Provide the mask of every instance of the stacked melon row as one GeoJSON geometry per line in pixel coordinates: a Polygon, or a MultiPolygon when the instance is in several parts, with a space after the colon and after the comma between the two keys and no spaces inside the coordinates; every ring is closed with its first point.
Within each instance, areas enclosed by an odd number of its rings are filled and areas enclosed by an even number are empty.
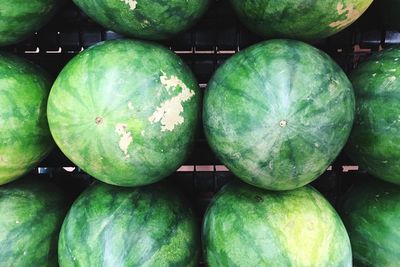
{"type": "MultiPolygon", "coordinates": [[[[51,81],[44,72],[32,64],[9,54],[0,53],[0,261],[2,266],[158,266],[162,265],[195,266],[199,260],[200,251],[198,229],[194,214],[186,202],[174,189],[162,184],[135,189],[110,186],[102,183],[90,187],[72,206],[59,237],[61,226],[72,203],[68,193],[42,178],[27,177],[13,182],[34,168],[55,146],[48,127],[47,112],[52,132],[58,144],[73,161],[94,176],[110,183],[128,186],[149,184],[159,180],[177,169],[186,156],[193,141],[199,114],[199,88],[190,71],[176,55],[160,46],[143,42],[123,41],[100,45],[87,50],[72,61],[53,85],[52,95],[48,104],[51,81]]],[[[168,5],[163,1],[143,1],[139,5],[134,1],[115,1],[116,12],[107,20],[130,26],[128,31],[154,39],[162,39],[190,26],[205,10],[208,1],[175,1],[168,5]]],[[[59,5],[56,1],[33,0],[28,2],[10,1],[3,3],[0,12],[0,45],[9,45],[24,38],[40,27],[59,5]]],[[[99,1],[80,1],[98,15],[97,5],[107,4],[99,1]]],[[[120,32],[128,33],[120,27],[120,32]]]]}
{"type": "MultiPolygon", "coordinates": [[[[190,151],[200,119],[201,98],[198,86],[189,68],[173,53],[159,45],[143,41],[119,40],[97,44],[74,57],[64,68],[52,86],[45,74],[30,63],[6,54],[0,57],[1,146],[0,163],[0,182],[4,184],[20,177],[31,169],[52,149],[52,139],[72,162],[100,181],[88,189],[74,202],[64,220],[69,201],[63,192],[35,179],[26,178],[0,187],[0,261],[13,266],[45,265],[78,266],[196,266],[200,255],[200,232],[193,212],[183,197],[168,185],[161,183],[150,185],[168,176],[180,166],[190,151]]],[[[242,182],[237,181],[227,186],[214,197],[203,222],[202,239],[204,256],[209,266],[349,266],[352,262],[352,246],[356,262],[379,267],[399,261],[397,252],[400,188],[372,181],[352,190],[345,201],[344,214],[347,231],[337,213],[319,193],[306,185],[322,174],[340,152],[348,139],[355,117],[355,122],[347,150],[355,161],[374,175],[394,183],[400,183],[396,140],[400,115],[396,102],[397,98],[400,49],[388,49],[362,65],[351,77],[355,90],[343,71],[325,53],[299,41],[272,40],[252,46],[229,59],[213,76],[204,97],[203,122],[207,140],[217,155],[242,182]]],[[[167,5],[161,1],[117,1],[114,6],[107,1],[75,1],[78,5],[99,22],[121,33],[142,38],[161,39],[183,30],[199,17],[206,7],[206,1],[174,1],[167,5]]],[[[328,36],[350,24],[367,8],[371,1],[328,2],[335,8],[325,29],[306,31],[308,25],[284,34],[288,22],[280,21],[266,11],[255,15],[250,11],[274,10],[273,14],[280,13],[267,2],[232,1],[240,16],[251,25],[274,21],[278,28],[263,35],[313,39],[328,36]]],[[[286,6],[293,6],[293,15],[304,9],[288,1],[286,6]]],[[[318,0],[309,10],[320,9],[318,0]]]]}

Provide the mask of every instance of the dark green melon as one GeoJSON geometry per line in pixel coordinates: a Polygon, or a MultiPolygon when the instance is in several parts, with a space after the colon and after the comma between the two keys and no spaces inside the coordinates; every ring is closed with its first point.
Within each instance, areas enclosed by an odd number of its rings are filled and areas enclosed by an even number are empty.
{"type": "Polygon", "coordinates": [[[310,1],[288,0],[230,0],[239,17],[244,23],[248,27],[255,32],[265,37],[271,38],[272,37],[287,38],[303,40],[312,40],[324,38],[334,34],[342,30],[351,24],[360,17],[374,0],[316,0],[310,1]]]}
{"type": "Polygon", "coordinates": [[[305,185],[320,176],[339,153],[347,140],[352,125],[354,114],[354,97],[351,84],[343,71],[324,53],[304,43],[287,40],[273,40],[255,45],[236,54],[217,70],[210,82],[205,95],[203,115],[205,133],[210,145],[222,162],[237,176],[246,182],[259,187],[275,190],[289,190],[305,185]]]}
{"type": "Polygon", "coordinates": [[[200,99],[198,84],[187,66],[172,52],[160,46],[145,42],[126,40],[117,40],[102,43],[89,48],[71,60],[62,71],[53,85],[48,102],[48,114],[50,129],[57,144],[67,157],[92,176],[107,183],[123,186],[132,186],[148,184],[159,180],[167,176],[177,169],[185,159],[193,142],[199,115],[200,99]]]}
{"type": "Polygon", "coordinates": [[[342,217],[350,237],[353,251],[355,266],[384,267],[397,266],[400,262],[400,242],[400,187],[392,184],[377,180],[370,180],[366,179],[355,185],[347,194],[344,200],[342,217]]]}
{"type": "Polygon", "coordinates": [[[192,267],[197,266],[200,250],[198,225],[192,211],[184,198],[169,188],[159,184],[145,187],[131,188],[116,187],[102,183],[98,183],[87,190],[76,200],[69,212],[62,226],[59,243],[59,262],[61,267],[78,266],[114,267],[131,266],[179,266],[192,267]]]}
{"type": "Polygon", "coordinates": [[[352,266],[352,256],[350,242],[345,227],[334,209],[317,191],[310,187],[303,187],[295,190],[279,192],[262,190],[245,184],[238,183],[228,185],[221,190],[212,201],[206,213],[202,232],[204,255],[209,267],[228,266],[246,267],[251,266],[286,266],[307,267],[312,266],[329,267],[347,267],[352,266]]]}
{"type": "Polygon", "coordinates": [[[112,1],[106,0],[73,0],[86,14],[106,28],[125,35],[144,39],[157,40],[165,39],[187,29],[197,21],[205,11],[208,5],[209,0],[149,0],[116,0],[112,1]]]}
{"type": "Polygon", "coordinates": [[[55,12],[59,2],[61,2],[57,0],[0,0],[0,46],[10,45],[18,42],[32,34],[43,26],[52,16],[55,12]]]}
{"type": "Polygon", "coordinates": [[[364,169],[366,169],[370,174],[387,181],[400,184],[400,47],[388,49],[371,57],[370,59],[363,63],[352,73],[350,78],[353,84],[356,97],[356,114],[354,126],[348,144],[348,153],[351,158],[364,169]]]}
{"type": "Polygon", "coordinates": [[[25,178],[0,187],[0,256],[1,266],[11,266],[15,267],[38,266],[44,267],[51,266],[58,266],[57,248],[59,232],[66,213],[68,208],[69,200],[61,190],[50,183],[41,179],[25,178]]]}
{"type": "Polygon", "coordinates": [[[37,165],[49,152],[53,148],[53,143],[48,126],[46,115],[46,109],[48,94],[50,89],[51,83],[46,74],[40,69],[29,62],[8,54],[0,53],[0,185],[16,179],[29,171],[37,165]]]}

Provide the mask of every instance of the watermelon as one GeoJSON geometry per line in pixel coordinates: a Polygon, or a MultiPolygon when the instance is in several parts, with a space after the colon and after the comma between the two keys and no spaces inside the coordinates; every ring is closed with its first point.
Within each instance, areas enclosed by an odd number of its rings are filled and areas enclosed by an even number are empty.
{"type": "Polygon", "coordinates": [[[79,7],[90,17],[106,28],[131,37],[137,37],[142,39],[159,40],[166,39],[174,35],[187,29],[197,21],[206,10],[208,6],[209,0],[175,0],[171,1],[159,0],[117,0],[113,1],[103,0],[73,0],[75,4],[79,7]]]}
{"type": "Polygon", "coordinates": [[[400,184],[400,47],[390,48],[382,52],[376,54],[366,61],[359,65],[357,69],[351,74],[350,78],[354,86],[354,90],[356,95],[356,114],[354,126],[347,147],[347,151],[351,159],[374,176],[393,183],[400,184]]]}
{"type": "Polygon", "coordinates": [[[53,143],[48,126],[46,115],[46,110],[47,100],[51,85],[50,81],[46,74],[36,66],[31,63],[10,54],[0,53],[0,185],[9,182],[18,178],[32,169],[50,152],[53,147],[53,143]]]}
{"type": "Polygon", "coordinates": [[[58,6],[59,0],[7,0],[1,1],[0,18],[0,46],[10,45],[18,42],[26,38],[42,27],[54,14],[58,6]]]}
{"type": "Polygon", "coordinates": [[[184,198],[167,186],[158,184],[149,186],[133,188],[118,187],[102,183],[98,183],[88,189],[76,200],[69,212],[63,224],[59,241],[59,262],[61,267],[76,266],[144,266],[197,266],[200,250],[200,240],[197,222],[191,209],[184,198]]]}
{"type": "Polygon", "coordinates": [[[59,232],[64,218],[67,212],[69,201],[68,197],[57,187],[41,178],[33,178],[28,177],[0,187],[0,257],[2,266],[24,267],[29,266],[38,266],[42,267],[53,266],[58,266],[57,247],[59,232]]]}
{"type": "Polygon", "coordinates": [[[253,31],[262,36],[268,38],[274,37],[295,39],[302,40],[314,40],[324,38],[332,35],[344,29],[358,19],[374,0],[316,0],[310,1],[288,0],[272,1],[274,0],[231,0],[232,5],[242,22],[253,31]]]}
{"type": "Polygon", "coordinates": [[[220,266],[298,266],[345,267],[352,266],[352,255],[350,243],[346,230],[340,218],[332,207],[317,191],[310,187],[304,187],[290,191],[269,191],[257,188],[241,183],[233,183],[226,186],[218,193],[212,201],[205,215],[202,232],[204,255],[209,267],[220,266]]]}
{"type": "Polygon", "coordinates": [[[220,159],[233,173],[244,181],[258,187],[273,190],[289,190],[305,185],[320,176],[339,153],[347,140],[352,125],[354,114],[354,97],[351,84],[343,71],[325,53],[299,41],[283,40],[273,40],[257,44],[236,54],[217,70],[209,83],[204,100],[203,116],[205,133],[211,147],[220,159]]]}
{"type": "Polygon", "coordinates": [[[57,78],[51,90],[48,105],[48,116],[51,132],[57,144],[67,157],[86,172],[104,182],[121,186],[136,186],[152,183],[166,177],[177,169],[185,159],[192,145],[199,116],[200,96],[198,85],[194,77],[186,65],[172,52],[158,45],[140,41],[124,40],[115,40],[101,43],[90,48],[79,54],[68,63],[57,78]]]}
{"type": "Polygon", "coordinates": [[[342,214],[344,222],[349,234],[352,246],[354,258],[354,263],[358,266],[368,266],[372,267],[379,266],[398,266],[400,259],[400,242],[399,244],[400,236],[399,228],[400,222],[400,187],[392,184],[377,180],[366,179],[355,185],[346,195],[343,204],[343,210],[342,214]]]}

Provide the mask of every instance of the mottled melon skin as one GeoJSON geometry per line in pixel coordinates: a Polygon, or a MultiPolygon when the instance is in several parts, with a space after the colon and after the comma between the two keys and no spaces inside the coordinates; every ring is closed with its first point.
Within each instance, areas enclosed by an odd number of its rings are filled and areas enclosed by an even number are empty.
{"type": "Polygon", "coordinates": [[[13,55],[0,52],[0,185],[4,184],[19,178],[34,168],[52,149],[54,145],[49,129],[47,120],[46,111],[47,100],[51,85],[51,81],[45,72],[38,67],[31,63],[13,55]]]}
{"type": "Polygon", "coordinates": [[[400,261],[399,249],[400,231],[399,227],[400,223],[400,187],[386,182],[373,179],[365,179],[353,187],[346,195],[343,201],[342,216],[351,240],[355,266],[364,266],[373,267],[378,266],[393,267],[397,266],[400,261]]]}
{"type": "Polygon", "coordinates": [[[214,197],[206,213],[202,229],[203,253],[208,265],[212,267],[235,266],[239,267],[258,266],[284,267],[289,266],[307,267],[311,266],[320,267],[352,267],[352,255],[350,243],[346,230],[339,216],[329,203],[317,191],[310,187],[304,187],[289,191],[278,192],[262,190],[243,183],[234,183],[226,186],[214,197]]]}
{"type": "Polygon", "coordinates": [[[94,177],[107,183],[122,186],[138,186],[152,183],[164,178],[172,173],[183,163],[191,149],[199,119],[200,109],[200,93],[197,82],[190,70],[179,57],[162,46],[141,41],[127,40],[114,40],[98,44],[84,51],[75,57],[66,65],[57,78],[51,90],[48,103],[48,117],[51,132],[57,144],[65,155],[78,166],[94,177]]]}
{"type": "Polygon", "coordinates": [[[201,17],[208,7],[209,0],[111,0],[74,0],[74,3],[79,7],[90,17],[106,28],[127,36],[150,40],[160,40],[169,38],[187,29],[191,26],[201,17]]]}
{"type": "Polygon", "coordinates": [[[396,184],[400,184],[400,75],[400,47],[389,48],[374,55],[357,67],[349,77],[353,84],[356,97],[356,111],[355,122],[347,146],[347,153],[352,160],[372,175],[379,178],[396,184]]]}
{"type": "Polygon", "coordinates": [[[28,37],[47,23],[56,11],[61,1],[55,0],[31,0],[27,1],[23,0],[0,0],[0,46],[4,46],[14,44],[28,37]]]}
{"type": "Polygon", "coordinates": [[[287,38],[301,40],[314,40],[324,38],[332,35],[346,28],[361,16],[374,0],[316,0],[310,1],[288,0],[230,0],[239,17],[245,25],[255,32],[266,38],[287,38]]]}
{"type": "Polygon", "coordinates": [[[321,175],[337,156],[345,144],[350,133],[354,117],[355,100],[351,84],[343,70],[325,53],[309,45],[298,41],[284,40],[273,40],[257,44],[240,52],[229,59],[215,73],[209,83],[204,98],[203,115],[204,129],[208,142],[219,158],[235,175],[244,181],[255,186],[272,190],[291,190],[307,184],[321,175]]]}
{"type": "Polygon", "coordinates": [[[57,248],[58,238],[62,223],[67,212],[70,202],[69,198],[62,190],[51,183],[40,178],[26,177],[22,179],[5,185],[0,186],[0,257],[2,266],[24,267],[29,266],[33,266],[54,267],[58,266],[57,248]]]}
{"type": "Polygon", "coordinates": [[[134,188],[126,188],[113,186],[102,183],[98,183],[88,189],[76,200],[64,221],[60,235],[58,251],[59,255],[59,262],[61,267],[85,266],[108,267],[139,266],[147,267],[160,266],[181,266],[194,267],[198,264],[200,252],[200,233],[195,216],[185,199],[172,189],[160,184],[134,188]]]}

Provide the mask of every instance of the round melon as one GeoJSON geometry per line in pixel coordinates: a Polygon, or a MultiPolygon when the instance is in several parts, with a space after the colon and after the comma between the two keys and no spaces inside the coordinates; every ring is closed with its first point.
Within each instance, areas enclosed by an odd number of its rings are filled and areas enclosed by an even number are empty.
{"type": "Polygon", "coordinates": [[[373,56],[365,62],[359,65],[357,69],[351,74],[350,78],[353,84],[356,97],[356,113],[354,126],[348,143],[348,147],[347,151],[351,159],[374,176],[393,183],[400,184],[400,47],[390,48],[373,56]]]}
{"type": "Polygon", "coordinates": [[[55,12],[58,5],[59,0],[31,0],[27,1],[23,0],[2,0],[0,3],[1,4],[0,15],[0,46],[10,45],[19,42],[41,28],[52,16],[55,12]]]}
{"type": "Polygon", "coordinates": [[[397,266],[400,261],[400,256],[399,252],[400,246],[399,242],[400,238],[399,226],[400,224],[400,187],[392,184],[377,180],[364,180],[360,183],[355,185],[347,194],[344,200],[343,209],[343,220],[348,231],[352,246],[355,266],[368,266],[372,267],[379,266],[397,266]]]}
{"type": "Polygon", "coordinates": [[[166,177],[177,169],[185,159],[192,145],[199,115],[200,99],[198,84],[188,67],[172,52],[158,45],[139,41],[117,40],[98,44],[79,54],[68,63],[57,78],[51,90],[48,105],[48,117],[51,132],[58,146],[70,160],[92,176],[107,183],[123,186],[136,186],[152,183],[166,177]]]}
{"type": "Polygon", "coordinates": [[[50,151],[53,147],[53,143],[48,126],[46,111],[47,100],[51,84],[46,74],[36,66],[31,63],[10,54],[0,53],[0,185],[7,183],[20,177],[35,167],[50,151]]]}
{"type": "Polygon", "coordinates": [[[204,127],[207,140],[220,159],[233,173],[244,181],[258,187],[274,190],[289,190],[305,185],[320,176],[339,153],[347,140],[352,125],[354,114],[354,97],[351,84],[343,71],[323,52],[302,42],[286,40],[272,40],[255,45],[236,54],[217,70],[210,82],[205,95],[203,113],[204,127]]]}
{"type": "Polygon", "coordinates": [[[260,0],[256,1],[252,0],[230,0],[239,17],[245,25],[255,32],[264,37],[271,38],[271,37],[288,38],[302,40],[312,40],[324,38],[332,35],[344,29],[360,17],[374,0],[316,0],[310,1],[300,0],[260,0]]]}
{"type": "Polygon", "coordinates": [[[111,267],[122,266],[179,266],[196,267],[198,262],[200,251],[199,229],[194,215],[186,200],[174,191],[167,187],[159,184],[150,186],[133,188],[116,187],[102,183],[98,183],[87,190],[76,200],[64,221],[60,235],[58,252],[60,267],[79,266],[107,266],[111,267]]]}
{"type": "Polygon", "coordinates": [[[81,8],[88,16],[103,26],[116,32],[132,37],[137,37],[143,39],[157,40],[166,39],[174,35],[187,29],[197,21],[206,10],[208,5],[209,0],[171,0],[167,1],[163,0],[117,0],[113,1],[103,0],[73,0],[75,4],[81,8]]]}
{"type": "Polygon", "coordinates": [[[340,218],[330,204],[316,191],[310,187],[303,187],[295,190],[279,192],[260,189],[240,183],[226,185],[213,199],[205,215],[202,234],[204,255],[209,267],[230,266],[246,267],[251,266],[290,266],[305,267],[312,266],[329,267],[347,267],[352,266],[352,255],[350,243],[346,230],[340,218]]]}
{"type": "Polygon", "coordinates": [[[24,267],[29,266],[39,266],[44,267],[51,266],[58,267],[57,247],[58,237],[60,229],[68,208],[69,200],[61,190],[50,183],[45,181],[41,178],[36,179],[30,178],[25,178],[0,187],[0,257],[2,266],[24,267]]]}

